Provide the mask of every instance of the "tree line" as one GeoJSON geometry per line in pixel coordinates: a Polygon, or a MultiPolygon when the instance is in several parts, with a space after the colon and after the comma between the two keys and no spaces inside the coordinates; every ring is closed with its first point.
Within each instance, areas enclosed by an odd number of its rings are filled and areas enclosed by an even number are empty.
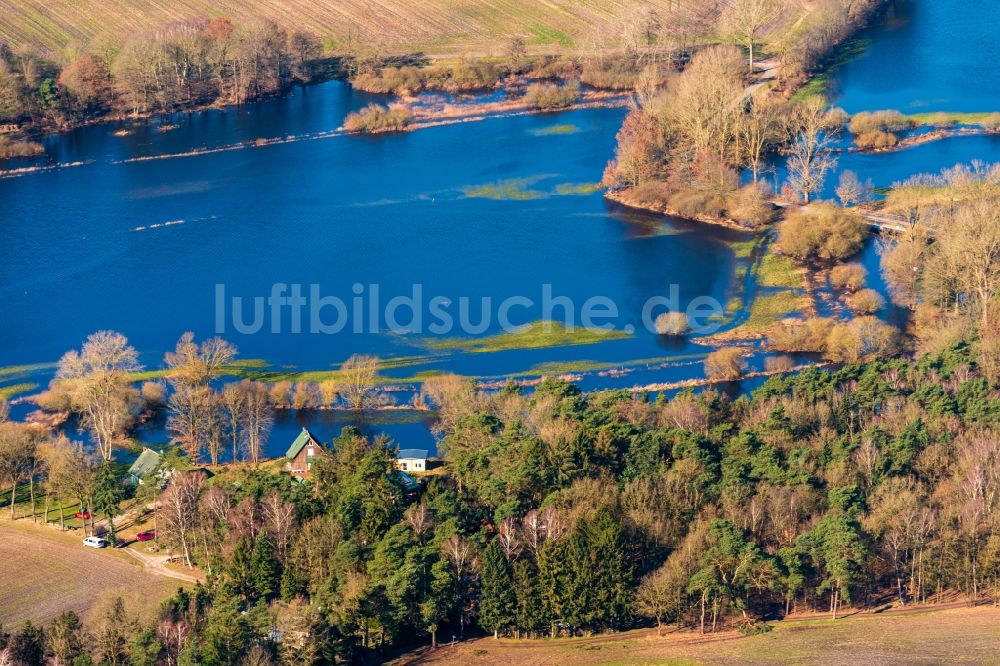
{"type": "Polygon", "coordinates": [[[0,44],[0,123],[31,123],[70,126],[86,119],[108,115],[138,115],[176,110],[215,103],[236,105],[286,90],[291,84],[312,80],[322,51],[318,40],[309,33],[297,31],[288,32],[265,20],[236,24],[224,18],[200,18],[156,28],[120,39],[109,38],[59,54],[41,54],[0,44]]]}
{"type": "MultiPolygon", "coordinates": [[[[264,468],[233,470],[213,476],[197,469],[159,476],[158,540],[209,574],[208,583],[168,600],[153,623],[129,623],[118,644],[137,663],[322,663],[373,658],[392,648],[483,632],[512,637],[567,636],[667,623],[706,632],[729,626],[753,633],[766,630],[768,621],[802,609],[827,610],[835,619],[848,605],[932,603],[955,591],[974,601],[1000,595],[1000,436],[998,384],[977,359],[978,339],[970,338],[912,360],[877,360],[771,378],[751,395],[732,399],[716,391],[682,392],[670,400],[620,391],[582,392],[571,384],[550,378],[528,395],[513,385],[487,393],[459,376],[428,379],[422,398],[438,410],[444,472],[426,478],[415,496],[394,469],[394,444],[346,428],[314,464],[312,478],[303,482],[264,468]]],[[[83,645],[99,655],[100,622],[83,645]]]]}

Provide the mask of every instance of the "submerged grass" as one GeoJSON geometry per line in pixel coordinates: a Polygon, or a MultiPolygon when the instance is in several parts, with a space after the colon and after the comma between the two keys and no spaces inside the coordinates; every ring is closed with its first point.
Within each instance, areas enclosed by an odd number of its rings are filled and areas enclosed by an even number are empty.
{"type": "Polygon", "coordinates": [[[534,349],[550,347],[594,344],[614,340],[630,338],[631,334],[616,330],[601,330],[578,327],[569,328],[560,322],[538,321],[511,332],[507,332],[480,338],[461,338],[429,339],[424,342],[426,348],[437,351],[460,351],[477,353],[507,351],[522,349],[534,349]]]}
{"type": "Polygon", "coordinates": [[[933,125],[947,124],[970,125],[983,125],[986,121],[994,119],[998,116],[998,112],[927,112],[923,113],[909,114],[905,116],[918,125],[933,125]]]}
{"type": "Polygon", "coordinates": [[[754,251],[760,244],[763,240],[763,236],[756,236],[752,238],[744,241],[735,241],[728,243],[734,254],[735,258],[740,259],[746,259],[750,258],[754,251]]]}
{"type": "Polygon", "coordinates": [[[750,307],[750,317],[742,327],[754,331],[759,331],[781,319],[804,308],[806,303],[803,297],[789,290],[785,290],[773,293],[758,295],[753,301],[750,307]]]}
{"type": "Polygon", "coordinates": [[[555,194],[560,195],[588,195],[598,191],[602,188],[599,183],[562,183],[555,186],[555,194]]]}
{"type": "Polygon", "coordinates": [[[8,399],[20,393],[24,393],[32,391],[38,388],[38,384],[32,383],[19,383],[0,387],[0,398],[4,399],[8,399]]]}
{"type": "Polygon", "coordinates": [[[847,63],[863,54],[870,44],[870,40],[862,38],[857,38],[850,41],[842,47],[835,50],[835,55],[824,66],[821,70],[813,74],[811,78],[795,92],[791,99],[794,102],[801,102],[817,97],[826,102],[837,73],[847,63]]]}
{"type": "Polygon", "coordinates": [[[802,279],[796,268],[794,261],[789,257],[768,252],[763,258],[757,270],[759,285],[769,287],[802,288],[803,284],[802,279]]]}
{"type": "Polygon", "coordinates": [[[574,134],[580,131],[580,127],[572,124],[558,124],[530,131],[532,135],[537,136],[568,135],[574,134]]]}
{"type": "Polygon", "coordinates": [[[16,365],[0,367],[0,379],[9,378],[16,376],[25,376],[37,372],[56,368],[57,363],[39,363],[37,364],[16,365]]]}
{"type": "Polygon", "coordinates": [[[548,176],[535,176],[537,177],[510,179],[482,185],[464,187],[462,191],[466,198],[481,198],[497,200],[531,200],[545,197],[546,193],[530,187],[548,176]]]}

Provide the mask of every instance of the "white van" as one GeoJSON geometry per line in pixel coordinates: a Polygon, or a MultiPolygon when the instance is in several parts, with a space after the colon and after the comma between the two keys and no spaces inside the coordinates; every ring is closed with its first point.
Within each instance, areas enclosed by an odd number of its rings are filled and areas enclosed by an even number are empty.
{"type": "Polygon", "coordinates": [[[83,541],[83,545],[94,548],[103,548],[107,547],[108,543],[105,539],[99,537],[93,536],[88,536],[83,541]]]}

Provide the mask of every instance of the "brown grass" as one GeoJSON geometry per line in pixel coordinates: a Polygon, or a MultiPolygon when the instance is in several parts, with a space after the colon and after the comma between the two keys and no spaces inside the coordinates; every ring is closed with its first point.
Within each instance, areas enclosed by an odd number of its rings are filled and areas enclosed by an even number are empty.
{"type": "Polygon", "coordinates": [[[733,630],[704,636],[692,631],[675,632],[658,637],[655,630],[638,630],[610,636],[554,641],[520,641],[483,638],[433,650],[422,650],[397,660],[397,666],[468,664],[488,666],[572,664],[659,665],[724,664],[818,664],[997,663],[1000,649],[1000,609],[992,606],[956,607],[941,611],[930,606],[878,614],[866,612],[834,621],[816,618],[776,622],[772,632],[745,638],[733,630]]]}
{"type": "Polygon", "coordinates": [[[182,584],[177,581],[147,573],[125,553],[106,549],[99,551],[82,546],[82,533],[62,533],[50,527],[34,526],[24,520],[15,523],[5,520],[0,523],[0,561],[3,565],[0,581],[0,624],[7,628],[16,627],[26,620],[36,623],[47,623],[64,611],[71,610],[77,613],[86,621],[92,609],[111,597],[121,595],[134,612],[147,614],[182,584]]]}
{"type": "Polygon", "coordinates": [[[97,37],[129,35],[200,16],[224,17],[239,21],[261,18],[273,20],[283,27],[307,30],[342,45],[350,34],[358,44],[381,44],[393,50],[422,50],[431,54],[458,54],[474,49],[500,55],[506,54],[506,37],[521,36],[531,51],[564,50],[580,47],[596,27],[613,36],[620,32],[614,27],[620,18],[637,7],[652,5],[664,10],[677,5],[669,0],[550,0],[542,3],[535,0],[275,0],[268,2],[247,2],[243,0],[19,0],[0,0],[0,42],[58,50],[71,42],[86,43],[97,37]]]}

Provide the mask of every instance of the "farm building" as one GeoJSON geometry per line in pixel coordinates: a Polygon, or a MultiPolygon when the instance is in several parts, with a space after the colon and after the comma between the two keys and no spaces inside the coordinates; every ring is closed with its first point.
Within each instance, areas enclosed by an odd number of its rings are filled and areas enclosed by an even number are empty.
{"type": "Polygon", "coordinates": [[[323,448],[309,430],[303,427],[301,432],[293,442],[286,454],[287,461],[284,468],[295,478],[304,479],[309,477],[313,461],[325,452],[323,448]]]}
{"type": "Polygon", "coordinates": [[[420,471],[426,471],[426,465],[428,454],[428,450],[414,449],[400,449],[397,454],[397,466],[400,470],[405,472],[420,471]]]}

